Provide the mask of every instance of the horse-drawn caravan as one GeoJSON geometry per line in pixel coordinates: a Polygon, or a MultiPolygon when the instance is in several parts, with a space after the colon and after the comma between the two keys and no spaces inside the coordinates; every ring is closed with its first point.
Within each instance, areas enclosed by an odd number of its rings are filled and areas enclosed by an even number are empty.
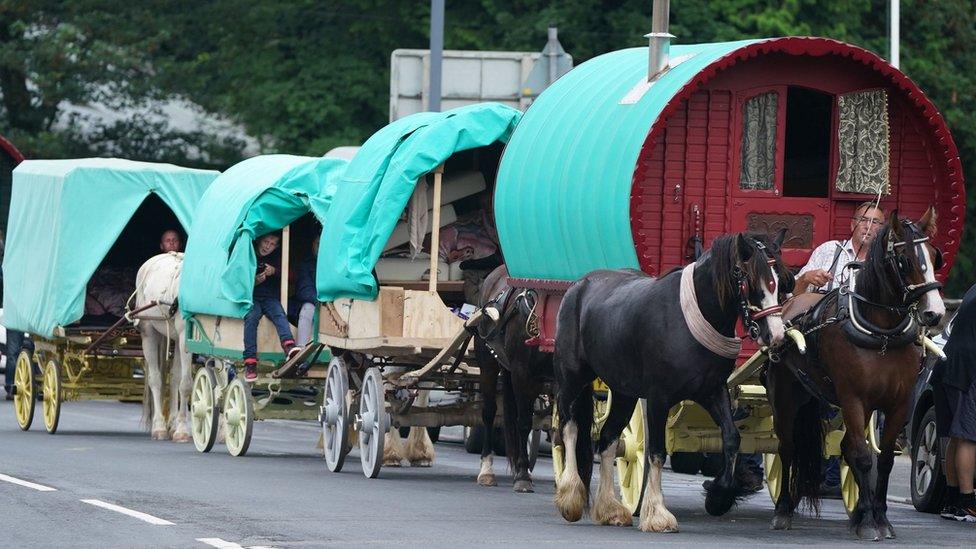
{"type": "MultiPolygon", "coordinates": [[[[731,487],[730,446],[745,453],[767,453],[769,485],[778,504],[793,505],[779,481],[784,472],[775,456],[781,447],[765,388],[751,375],[768,354],[762,354],[730,379],[733,399],[746,414],[733,422],[725,396],[689,395],[715,373],[694,353],[651,355],[659,359],[658,371],[628,363],[629,379],[607,365],[577,363],[590,344],[590,362],[598,362],[599,345],[586,334],[597,326],[634,326],[634,319],[616,315],[631,309],[610,292],[601,297],[621,307],[590,318],[605,307],[587,301],[586,294],[603,284],[588,277],[575,285],[573,305],[560,304],[573,282],[596,269],[636,269],[674,285],[673,299],[677,300],[680,274],[671,270],[693,261],[716,263],[717,253],[701,254],[723,233],[747,231],[772,237],[740,241],[759,243],[775,268],[766,275],[735,266],[739,282],[731,284],[747,326],[768,345],[774,316],[747,294],[785,263],[795,270],[804,265],[815,247],[833,238],[851,238],[851,221],[860,204],[872,200],[918,223],[885,233],[890,248],[878,255],[899,265],[901,285],[913,302],[890,305],[905,318],[936,313],[931,292],[949,271],[961,238],[965,194],[958,155],[945,123],[930,101],[906,76],[869,51],[823,38],[785,38],[669,47],[665,35],[654,35],[659,55],[649,61],[646,47],[617,51],[590,60],[557,81],[539,97],[516,128],[499,168],[494,210],[511,284],[534,292],[532,344],[555,354],[559,388],[591,394],[576,386],[597,375],[610,378],[611,412],[600,416],[614,431],[601,437],[599,451],[616,449],[618,478],[629,511],[636,510],[642,494],[654,494],[642,513],[642,529],[665,530],[677,528],[660,495],[660,459],[666,452],[726,451],[726,471],[710,487],[731,487]],[[563,316],[565,352],[561,360],[556,318],[563,316]],[[636,410],[613,410],[646,396],[636,410]],[[932,214],[923,215],[931,203],[938,218],[937,233],[932,214]],[[652,468],[649,482],[643,482],[647,462],[652,468]],[[618,445],[613,440],[630,420],[618,445]],[[942,262],[934,261],[933,251],[941,250],[942,262]]],[[[663,298],[649,306],[678,314],[644,321],[643,329],[667,333],[667,349],[689,349],[683,338],[690,337],[689,299],[704,289],[697,282],[673,309],[663,298]]],[[[863,521],[875,504],[862,496],[882,497],[887,484],[865,487],[863,473],[844,467],[845,502],[857,521],[863,521]]],[[[587,447],[590,437],[582,406],[572,412],[577,451],[565,456],[583,476],[583,485],[559,487],[569,493],[588,485],[587,447]]],[[[836,455],[865,447],[863,437],[843,432],[843,422],[835,421],[827,428],[825,454],[836,455]]],[[[594,516],[606,523],[629,524],[606,497],[603,481],[594,516]]],[[[714,357],[738,349],[727,337],[709,338],[714,357]]],[[[564,517],[579,518],[570,497],[561,501],[564,517]]],[[[785,352],[797,353],[804,339],[789,337],[785,352]]],[[[744,344],[738,359],[749,357],[757,347],[744,344]]],[[[732,366],[731,357],[721,365],[723,383],[732,366]]],[[[880,404],[863,401],[867,416],[880,404]]],[[[781,286],[769,286],[783,294],[787,280],[778,275],[781,286]]],[[[554,456],[558,475],[562,456],[557,445],[554,456]]],[[[852,433],[865,427],[862,413],[852,433]]],[[[813,339],[819,326],[803,333],[813,339]]],[[[742,247],[743,257],[759,253],[742,247]]],[[[881,268],[877,276],[895,276],[881,268]]]]}
{"type": "MultiPolygon", "coordinates": [[[[255,305],[255,285],[260,263],[278,259],[280,286],[272,290],[286,312],[295,286],[289,276],[313,260],[319,224],[325,220],[340,177],[346,166],[346,160],[285,155],[265,155],[242,161],[219,176],[201,199],[189,237],[179,292],[181,309],[186,319],[185,341],[187,349],[207,362],[195,373],[190,404],[193,442],[199,451],[208,452],[217,440],[221,416],[226,422],[226,447],[233,456],[246,454],[256,419],[316,419],[321,401],[319,388],[329,354],[316,345],[315,316],[308,334],[312,339],[305,351],[287,361],[281,345],[282,338],[269,318],[261,318],[256,335],[257,376],[252,382],[234,367],[242,364],[246,354],[245,318],[255,305]],[[280,232],[280,249],[272,251],[267,257],[259,257],[255,244],[263,236],[280,232]],[[303,363],[310,367],[299,377],[295,377],[303,363]]],[[[294,323],[287,326],[289,338],[299,340],[294,323]]]]}
{"type": "Polygon", "coordinates": [[[322,417],[326,461],[331,471],[339,471],[354,439],[358,444],[363,471],[369,477],[376,477],[383,465],[399,465],[403,458],[418,466],[429,466],[435,456],[426,428],[447,425],[481,425],[481,405],[476,400],[479,371],[459,309],[476,300],[479,278],[460,268],[477,246],[476,230],[460,235],[462,221],[483,231],[491,231],[490,203],[499,156],[522,113],[490,102],[440,113],[422,113],[396,121],[373,135],[355,155],[344,175],[324,225],[322,245],[318,261],[318,291],[321,302],[319,341],[331,348],[333,356],[326,383],[322,417]],[[460,391],[461,400],[436,406],[428,402],[428,391],[460,391]],[[412,427],[405,448],[401,448],[398,427],[412,427]],[[440,230],[453,222],[454,229],[440,230]]]}
{"type": "Polygon", "coordinates": [[[22,430],[30,429],[39,390],[43,395],[43,419],[48,433],[57,431],[62,401],[86,399],[142,399],[145,381],[133,374],[144,364],[140,330],[130,324],[140,314],[170,308],[172,303],[139,309],[131,306],[137,271],[143,260],[160,253],[160,237],[165,231],[189,228],[195,205],[218,172],[118,159],[93,158],[69,160],[29,160],[20,164],[13,173],[13,194],[3,271],[7,288],[3,324],[8,328],[30,333],[36,348],[32,356],[25,350],[16,360],[15,414],[22,430]]]}

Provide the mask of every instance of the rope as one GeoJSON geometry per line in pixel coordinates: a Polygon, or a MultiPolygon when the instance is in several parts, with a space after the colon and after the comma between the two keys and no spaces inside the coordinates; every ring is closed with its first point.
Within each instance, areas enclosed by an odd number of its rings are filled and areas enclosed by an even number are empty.
{"type": "Polygon", "coordinates": [[[682,270],[680,285],[679,299],[684,319],[695,340],[712,352],[722,357],[733,359],[737,358],[741,349],[742,341],[737,337],[727,337],[718,332],[704,317],[699,308],[695,291],[693,277],[696,263],[692,263],[682,270]]]}

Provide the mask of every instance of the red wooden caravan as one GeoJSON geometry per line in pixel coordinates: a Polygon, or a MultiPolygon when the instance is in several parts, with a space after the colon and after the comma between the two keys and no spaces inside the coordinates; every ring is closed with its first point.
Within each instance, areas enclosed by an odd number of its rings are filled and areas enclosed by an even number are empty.
{"type": "Polygon", "coordinates": [[[505,259],[516,284],[543,289],[541,345],[551,350],[559,296],[568,283],[597,268],[639,268],[652,275],[689,262],[720,233],[745,230],[766,231],[788,230],[783,257],[794,267],[802,267],[815,247],[826,240],[848,238],[854,208],[881,193],[881,206],[917,219],[930,204],[937,206],[939,231],[935,241],[947,259],[938,277],[945,279],[961,242],[966,194],[957,149],[940,113],[908,77],[868,50],[825,38],[786,38],[671,47],[668,68],[648,82],[648,48],[621,50],[592,59],[560,79],[537,99],[516,129],[502,159],[496,189],[495,211],[505,259]]]}

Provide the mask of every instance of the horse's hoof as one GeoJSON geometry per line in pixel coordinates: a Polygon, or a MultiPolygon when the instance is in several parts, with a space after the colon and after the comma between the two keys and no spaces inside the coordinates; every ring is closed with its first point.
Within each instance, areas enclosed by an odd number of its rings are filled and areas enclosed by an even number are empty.
{"type": "Polygon", "coordinates": [[[178,432],[172,436],[172,441],[176,443],[185,443],[190,442],[192,438],[190,434],[185,432],[178,432]]]}
{"type": "Polygon", "coordinates": [[[389,458],[384,460],[383,465],[385,467],[401,467],[401,461],[402,460],[398,459],[389,458]]]}
{"type": "Polygon", "coordinates": [[[411,467],[432,467],[432,460],[428,459],[420,459],[416,460],[410,461],[411,467]]]}
{"type": "Polygon", "coordinates": [[[890,524],[880,526],[879,533],[883,535],[885,539],[895,539],[896,535],[893,528],[890,524]]]}
{"type": "Polygon", "coordinates": [[[673,514],[662,505],[657,506],[653,506],[649,509],[646,516],[642,515],[639,526],[640,530],[645,532],[666,533],[677,533],[679,530],[677,521],[673,514]]]}
{"type": "Polygon", "coordinates": [[[517,493],[534,493],[534,486],[531,480],[517,480],[514,484],[514,491],[517,493]]]}
{"type": "Polygon", "coordinates": [[[494,474],[487,473],[489,474],[481,474],[477,477],[477,481],[478,485],[486,487],[492,487],[497,486],[497,482],[494,474]]]}
{"type": "Polygon", "coordinates": [[[875,527],[866,525],[857,527],[856,534],[859,540],[874,541],[881,541],[881,536],[878,530],[875,527]]]}
{"type": "Polygon", "coordinates": [[[770,530],[791,530],[792,521],[791,517],[787,516],[777,515],[771,520],[770,530]]]}
{"type": "Polygon", "coordinates": [[[170,436],[169,437],[169,432],[165,429],[158,429],[151,432],[151,439],[160,441],[165,440],[169,440],[170,436]]]}

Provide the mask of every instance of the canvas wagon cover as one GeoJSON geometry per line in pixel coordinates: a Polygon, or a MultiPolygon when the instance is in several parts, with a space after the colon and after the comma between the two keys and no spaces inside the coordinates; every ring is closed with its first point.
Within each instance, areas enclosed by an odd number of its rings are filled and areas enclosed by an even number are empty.
{"type": "Polygon", "coordinates": [[[372,271],[400,216],[412,195],[418,178],[433,170],[456,152],[487,146],[497,142],[507,143],[521,116],[520,111],[498,103],[480,103],[438,113],[419,113],[396,121],[378,131],[364,144],[350,163],[335,197],[332,212],[325,222],[317,267],[317,290],[320,301],[330,301],[342,297],[373,300],[378,290],[372,271]]]}
{"type": "Polygon", "coordinates": [[[632,180],[636,161],[652,124],[672,99],[695,75],[719,59],[758,40],[670,46],[671,68],[658,78],[643,95],[635,92],[636,84],[646,81],[648,48],[633,48],[607,53],[581,64],[546,89],[529,109],[507,147],[498,172],[495,200],[496,223],[509,272],[514,277],[573,280],[592,270],[602,268],[639,268],[630,222],[632,180]],[[636,101],[625,100],[631,93],[636,101]]]}
{"type": "Polygon", "coordinates": [[[311,211],[320,221],[324,220],[347,163],[343,159],[282,155],[264,155],[244,160],[220,175],[202,198],[197,209],[197,216],[189,232],[180,289],[180,305],[184,315],[197,313],[243,318],[251,306],[257,261],[252,241],[257,237],[281,229],[311,211]]]}
{"type": "Polygon", "coordinates": [[[60,160],[25,160],[14,170],[12,198],[3,266],[5,298],[3,323],[6,327],[51,337],[58,326],[65,326],[79,320],[84,314],[85,292],[89,280],[136,211],[150,193],[154,193],[171,209],[185,229],[190,227],[194,208],[208,186],[219,175],[216,171],[185,168],[173,165],[103,158],[60,160]]]}

